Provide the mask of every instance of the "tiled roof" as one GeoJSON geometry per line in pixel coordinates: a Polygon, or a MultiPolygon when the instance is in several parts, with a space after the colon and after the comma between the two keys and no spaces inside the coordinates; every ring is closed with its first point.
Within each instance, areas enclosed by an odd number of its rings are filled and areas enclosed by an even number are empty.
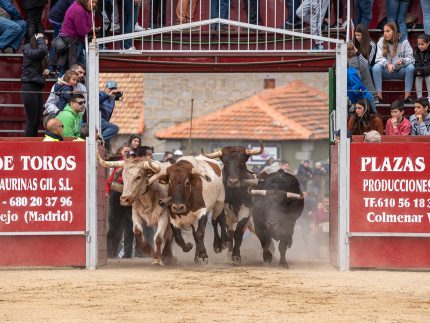
{"type": "Polygon", "coordinates": [[[116,101],[115,108],[110,121],[120,127],[119,134],[136,134],[134,133],[142,134],[144,130],[144,108],[143,91],[144,73],[100,73],[99,81],[100,89],[104,88],[105,85],[108,80],[113,80],[117,82],[119,90],[124,92],[123,101],[116,101]]]}
{"type": "MultiPolygon", "coordinates": [[[[193,120],[192,129],[192,137],[196,139],[240,139],[263,140],[292,140],[323,139],[328,138],[329,133],[328,120],[328,96],[319,90],[309,86],[301,81],[294,81],[285,86],[263,91],[258,94],[229,106],[203,117],[193,120]]],[[[189,137],[189,121],[158,131],[155,135],[158,139],[181,139],[189,137]]]]}

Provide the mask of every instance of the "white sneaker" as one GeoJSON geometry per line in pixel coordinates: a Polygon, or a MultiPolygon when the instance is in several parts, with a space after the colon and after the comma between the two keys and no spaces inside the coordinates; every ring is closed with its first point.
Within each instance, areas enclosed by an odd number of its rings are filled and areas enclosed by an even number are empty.
{"type": "Polygon", "coordinates": [[[120,30],[120,25],[118,24],[112,24],[111,27],[110,32],[116,32],[120,30]]]}
{"type": "Polygon", "coordinates": [[[131,47],[126,50],[135,51],[136,50],[135,46],[131,46],[131,47]]]}
{"type": "Polygon", "coordinates": [[[134,27],[134,30],[135,32],[142,31],[145,29],[139,25],[137,21],[134,27]]]}

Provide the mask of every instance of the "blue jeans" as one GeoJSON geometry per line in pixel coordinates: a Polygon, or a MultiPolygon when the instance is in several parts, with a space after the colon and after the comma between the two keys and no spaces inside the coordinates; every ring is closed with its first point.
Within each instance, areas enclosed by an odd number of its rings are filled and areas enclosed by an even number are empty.
{"type": "Polygon", "coordinates": [[[104,140],[104,141],[108,141],[117,134],[118,134],[119,130],[119,128],[117,125],[113,124],[102,118],[101,120],[102,136],[104,140]]]}
{"type": "Polygon", "coordinates": [[[422,0],[420,1],[423,14],[423,21],[425,34],[430,35],[430,2],[427,0],[422,0]]]}
{"type": "MultiPolygon", "coordinates": [[[[211,3],[211,10],[210,17],[213,18],[217,18],[228,19],[229,7],[229,0],[212,0],[211,3]]],[[[218,25],[213,24],[211,28],[216,29],[218,25]]]]}
{"type": "Polygon", "coordinates": [[[400,30],[401,35],[400,42],[407,38],[408,33],[405,20],[410,0],[386,0],[387,16],[387,22],[397,22],[400,30]]]}
{"type": "Polygon", "coordinates": [[[296,16],[295,12],[296,10],[300,5],[300,0],[287,0],[287,12],[288,10],[287,17],[287,24],[291,25],[299,23],[300,21],[296,16]]]}
{"type": "MultiPolygon", "coordinates": [[[[132,33],[135,24],[134,21],[134,1],[132,0],[124,0],[123,17],[123,27],[124,29],[123,34],[132,33]]],[[[126,49],[132,47],[132,39],[128,39],[123,41],[123,48],[126,49]]]]}
{"type": "Polygon", "coordinates": [[[25,21],[21,20],[10,20],[0,16],[0,49],[4,49],[11,46],[14,50],[18,49],[27,31],[27,25],[25,21]]]}
{"type": "Polygon", "coordinates": [[[415,69],[413,63],[403,67],[399,70],[392,73],[389,73],[387,69],[382,67],[380,64],[375,64],[373,67],[373,76],[375,87],[377,92],[382,92],[382,80],[384,79],[388,80],[392,80],[396,79],[405,81],[405,92],[411,92],[412,87],[414,79],[414,71],[415,69]]]}
{"type": "Polygon", "coordinates": [[[355,27],[360,24],[364,24],[367,28],[369,24],[372,19],[372,14],[373,0],[354,0],[354,17],[353,22],[355,27]]]}

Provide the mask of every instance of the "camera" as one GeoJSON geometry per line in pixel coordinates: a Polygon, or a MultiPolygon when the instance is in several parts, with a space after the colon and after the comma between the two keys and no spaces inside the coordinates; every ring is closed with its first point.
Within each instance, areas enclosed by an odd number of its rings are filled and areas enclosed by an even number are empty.
{"type": "Polygon", "coordinates": [[[121,101],[123,98],[123,93],[122,91],[120,92],[116,92],[115,95],[115,100],[117,101],[121,101]]]}

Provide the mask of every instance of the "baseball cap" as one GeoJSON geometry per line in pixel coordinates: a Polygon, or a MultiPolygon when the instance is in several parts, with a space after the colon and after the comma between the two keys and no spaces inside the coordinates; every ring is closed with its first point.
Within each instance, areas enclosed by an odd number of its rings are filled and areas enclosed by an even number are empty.
{"type": "Polygon", "coordinates": [[[106,84],[105,88],[113,89],[117,89],[117,83],[115,81],[111,80],[109,80],[106,84]]]}

